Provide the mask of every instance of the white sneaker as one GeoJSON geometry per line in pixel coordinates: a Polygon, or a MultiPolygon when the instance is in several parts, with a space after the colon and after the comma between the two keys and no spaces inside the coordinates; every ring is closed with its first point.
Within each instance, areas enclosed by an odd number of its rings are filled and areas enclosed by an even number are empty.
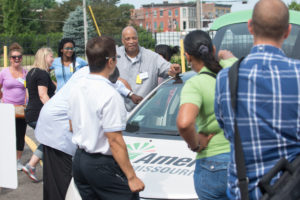
{"type": "Polygon", "coordinates": [[[20,171],[21,171],[24,166],[19,159],[18,161],[17,159],[17,170],[20,171]]]}

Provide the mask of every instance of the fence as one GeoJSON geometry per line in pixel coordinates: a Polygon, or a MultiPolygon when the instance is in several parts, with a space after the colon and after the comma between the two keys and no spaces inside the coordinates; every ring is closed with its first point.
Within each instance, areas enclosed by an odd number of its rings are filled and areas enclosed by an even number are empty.
{"type": "MultiPolygon", "coordinates": [[[[26,36],[18,37],[8,37],[0,36],[0,54],[3,55],[3,46],[9,47],[13,42],[17,42],[23,47],[24,51],[23,66],[30,65],[33,63],[34,57],[35,52],[40,48],[44,46],[51,47],[57,57],[57,51],[59,42],[62,37],[62,34],[54,34],[49,37],[39,35],[39,36],[30,35],[26,36]]],[[[157,44],[165,44],[173,46],[179,46],[180,38],[184,33],[178,32],[168,32],[156,33],[146,32],[142,32],[138,34],[139,36],[139,44],[144,47],[153,50],[157,44]]],[[[119,46],[122,45],[121,38],[121,34],[116,35],[111,35],[119,46]]],[[[3,56],[1,56],[0,61],[0,66],[3,66],[3,56]]]]}
{"type": "Polygon", "coordinates": [[[153,35],[155,39],[156,43],[156,45],[160,44],[164,44],[172,46],[179,46],[180,44],[180,39],[183,34],[184,33],[178,32],[162,32],[160,33],[154,33],[153,35]]]}
{"type": "Polygon", "coordinates": [[[24,57],[23,55],[22,65],[25,66],[30,65],[32,64],[34,59],[34,55],[39,48],[44,47],[51,47],[55,54],[56,53],[58,48],[58,44],[61,38],[61,34],[56,34],[49,37],[38,35],[40,36],[28,35],[23,35],[18,37],[18,36],[14,37],[0,36],[0,54],[2,55],[0,61],[0,66],[3,66],[4,61],[3,56],[3,46],[7,46],[9,52],[9,47],[12,43],[16,42],[20,44],[22,46],[24,57]]]}

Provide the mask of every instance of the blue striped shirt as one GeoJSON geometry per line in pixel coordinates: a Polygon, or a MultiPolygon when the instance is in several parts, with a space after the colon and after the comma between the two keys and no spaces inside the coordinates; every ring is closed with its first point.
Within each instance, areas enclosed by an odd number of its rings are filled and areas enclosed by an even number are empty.
{"type": "MultiPolygon", "coordinates": [[[[249,191],[250,199],[258,199],[261,195],[258,187],[258,183],[262,176],[270,170],[281,157],[284,157],[291,161],[300,153],[300,61],[288,58],[284,54],[281,49],[268,45],[257,45],[252,48],[251,52],[242,62],[240,66],[238,82],[237,111],[236,116],[244,153],[247,171],[247,175],[249,179],[249,191]]],[[[237,183],[236,168],[234,156],[234,126],[233,113],[230,100],[230,95],[228,79],[228,68],[221,71],[218,75],[216,85],[215,110],[216,117],[220,125],[224,130],[225,137],[230,141],[231,147],[231,160],[229,168],[228,187],[228,194],[231,199],[240,199],[240,195],[237,183]]],[[[275,181],[279,176],[272,180],[275,181]]]]}

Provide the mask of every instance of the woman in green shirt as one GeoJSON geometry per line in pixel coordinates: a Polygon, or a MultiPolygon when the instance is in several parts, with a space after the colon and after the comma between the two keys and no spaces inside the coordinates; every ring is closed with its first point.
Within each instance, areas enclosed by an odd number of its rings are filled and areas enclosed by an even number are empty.
{"type": "Polygon", "coordinates": [[[192,151],[197,152],[195,172],[194,173],[194,186],[200,200],[211,199],[227,199],[226,193],[227,179],[227,168],[230,157],[229,153],[230,149],[229,142],[225,139],[223,131],[219,126],[215,117],[214,110],[215,85],[216,81],[215,76],[222,68],[214,56],[215,52],[211,39],[207,33],[199,30],[189,32],[184,41],[185,56],[194,71],[199,73],[187,81],[182,89],[180,103],[180,107],[177,119],[177,126],[180,133],[192,151]]]}

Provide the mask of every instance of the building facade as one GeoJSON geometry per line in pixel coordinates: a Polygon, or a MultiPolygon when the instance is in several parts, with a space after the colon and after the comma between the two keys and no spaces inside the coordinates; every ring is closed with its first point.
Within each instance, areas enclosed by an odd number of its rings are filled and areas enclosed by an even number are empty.
{"type": "MultiPolygon", "coordinates": [[[[150,4],[144,5],[139,9],[133,9],[131,12],[131,23],[141,27],[151,32],[162,32],[185,31],[189,31],[197,29],[197,17],[196,3],[194,2],[184,3],[179,1],[175,1],[171,3],[165,1],[161,4],[150,4]]],[[[218,4],[212,3],[203,3],[202,8],[199,12],[202,10],[201,20],[203,29],[208,29],[209,24],[217,17],[230,12],[231,5],[218,4]]]]}

